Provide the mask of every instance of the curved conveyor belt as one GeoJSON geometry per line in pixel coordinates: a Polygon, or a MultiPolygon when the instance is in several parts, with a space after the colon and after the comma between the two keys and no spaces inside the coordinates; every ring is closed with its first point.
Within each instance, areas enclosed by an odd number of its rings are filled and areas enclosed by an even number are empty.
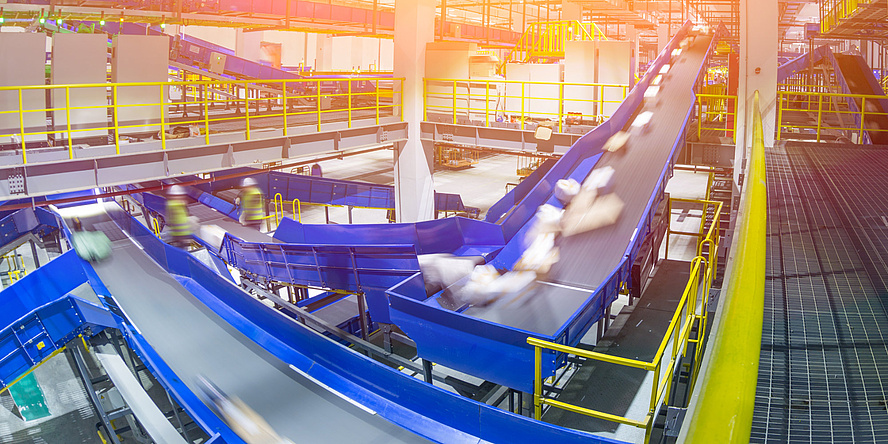
{"type": "Polygon", "coordinates": [[[112,221],[109,212],[123,210],[109,205],[101,213],[79,216],[85,228],[102,231],[113,241],[112,259],[94,265],[94,269],[130,322],[138,329],[164,361],[191,390],[197,393],[196,377],[204,376],[229,395],[238,397],[265,419],[280,435],[288,437],[295,442],[423,442],[423,438],[353,404],[303,376],[231,326],[197,299],[154,261],[112,221]]]}

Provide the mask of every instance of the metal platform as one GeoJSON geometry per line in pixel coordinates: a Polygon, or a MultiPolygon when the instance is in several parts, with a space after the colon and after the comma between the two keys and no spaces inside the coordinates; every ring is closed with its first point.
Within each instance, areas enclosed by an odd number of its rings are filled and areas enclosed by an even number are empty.
{"type": "Polygon", "coordinates": [[[888,300],[888,223],[884,220],[888,210],[888,148],[855,145],[809,144],[796,142],[770,149],[767,154],[768,184],[768,255],[762,348],[751,441],[756,442],[885,442],[888,438],[888,413],[884,404],[888,378],[888,315],[884,306],[888,300]]]}
{"type": "MultiPolygon", "coordinates": [[[[625,307],[617,318],[609,331],[595,347],[584,347],[594,351],[627,358],[649,361],[654,358],[689,279],[691,262],[665,260],[659,265],[647,289],[635,305],[625,307]]],[[[572,376],[556,399],[566,403],[635,419],[643,418],[649,410],[651,386],[654,379],[653,372],[602,362],[587,360],[572,376]]],[[[646,430],[602,420],[551,407],[543,416],[544,421],[563,426],[591,432],[598,435],[633,442],[641,442],[646,430]]]]}

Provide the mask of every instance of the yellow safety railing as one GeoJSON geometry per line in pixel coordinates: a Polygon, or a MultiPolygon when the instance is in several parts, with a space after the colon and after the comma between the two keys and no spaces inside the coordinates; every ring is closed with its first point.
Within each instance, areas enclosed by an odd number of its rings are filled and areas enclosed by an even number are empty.
{"type": "Polygon", "coordinates": [[[357,119],[372,120],[378,125],[381,118],[392,117],[402,120],[403,114],[402,100],[403,78],[386,79],[356,76],[346,79],[257,80],[253,81],[231,80],[178,81],[147,83],[107,83],[60,85],[0,86],[0,96],[16,100],[18,105],[0,111],[0,121],[7,127],[0,127],[0,142],[9,141],[21,146],[22,163],[28,163],[28,141],[50,142],[67,147],[69,159],[74,159],[74,139],[92,137],[111,137],[119,155],[121,143],[131,137],[157,137],[163,150],[168,148],[168,138],[200,137],[209,145],[211,133],[242,132],[248,141],[259,128],[282,128],[286,137],[290,127],[300,125],[315,125],[320,132],[325,122],[345,121],[350,129],[357,119]],[[47,113],[51,113],[56,124],[50,126],[45,124],[47,113]],[[174,101],[170,97],[171,90],[177,90],[180,97],[174,101]],[[47,107],[46,96],[52,96],[51,106],[47,107]]]}
{"type": "Polygon", "coordinates": [[[607,40],[606,34],[593,22],[581,22],[574,20],[563,20],[559,21],[547,21],[528,24],[525,31],[522,35],[506,61],[512,61],[525,62],[534,57],[563,58],[566,42],[571,41],[582,41],[607,40]]]}
{"type": "MultiPolygon", "coordinates": [[[[645,444],[649,441],[659,404],[668,402],[675,371],[687,353],[689,344],[695,343],[694,358],[690,372],[689,387],[693,388],[697,378],[707,321],[707,307],[709,303],[709,291],[714,277],[717,272],[721,202],[674,199],[680,201],[700,203],[707,207],[711,205],[715,208],[709,229],[698,233],[688,233],[669,230],[673,234],[698,236],[697,255],[692,261],[690,277],[671,320],[652,360],[644,361],[606,354],[563,345],[530,337],[526,341],[535,348],[534,403],[535,419],[541,419],[543,406],[547,405],[591,417],[645,429],[645,444]],[[542,350],[549,350],[592,360],[646,370],[653,373],[648,411],[643,419],[630,418],[570,404],[544,396],[544,377],[542,373],[542,350]]],[[[704,208],[704,220],[707,213],[704,208]]]]}
{"type": "Polygon", "coordinates": [[[821,0],[820,5],[820,21],[821,33],[826,34],[838,26],[842,20],[847,18],[854,14],[859,8],[882,0],[821,0]]]}
{"type": "Polygon", "coordinates": [[[553,122],[557,125],[552,129],[562,133],[566,124],[597,124],[610,117],[605,113],[616,109],[629,92],[630,85],[557,82],[458,79],[444,79],[426,78],[424,82],[424,120],[429,121],[430,117],[439,120],[444,119],[457,124],[461,118],[490,127],[492,123],[504,121],[519,124],[521,129],[525,129],[527,121],[532,119],[553,122]]]}
{"type": "Polygon", "coordinates": [[[160,238],[161,236],[161,230],[158,218],[157,219],[156,217],[151,219],[151,224],[152,230],[157,237],[160,238]]]}
{"type": "Polygon", "coordinates": [[[737,110],[737,96],[724,94],[697,94],[696,96],[698,131],[698,141],[704,130],[711,130],[724,131],[726,135],[729,134],[732,140],[736,140],[735,122],[737,110]]]}
{"type": "Polygon", "coordinates": [[[863,140],[864,133],[875,133],[888,132],[888,128],[880,128],[874,125],[866,126],[866,116],[888,116],[888,112],[879,112],[875,101],[888,99],[888,97],[880,95],[869,95],[819,92],[777,91],[777,119],[778,123],[777,140],[782,140],[784,129],[806,130],[812,131],[816,137],[816,141],[820,142],[824,131],[834,131],[857,133],[859,142],[863,140]],[[785,114],[790,112],[802,112],[808,115],[816,116],[815,124],[805,124],[785,119],[785,114]],[[824,120],[830,115],[835,116],[838,121],[839,125],[831,124],[824,120]],[[853,109],[847,105],[851,101],[855,101],[857,110],[853,109]]]}
{"type": "Polygon", "coordinates": [[[692,398],[686,417],[691,418],[682,429],[678,442],[709,443],[747,443],[750,438],[762,334],[766,264],[767,194],[764,138],[758,91],[753,108],[753,135],[746,176],[737,218],[734,241],[731,247],[732,255],[725,273],[725,282],[720,298],[720,306],[713,324],[706,361],[701,369],[700,383],[692,398]]]}

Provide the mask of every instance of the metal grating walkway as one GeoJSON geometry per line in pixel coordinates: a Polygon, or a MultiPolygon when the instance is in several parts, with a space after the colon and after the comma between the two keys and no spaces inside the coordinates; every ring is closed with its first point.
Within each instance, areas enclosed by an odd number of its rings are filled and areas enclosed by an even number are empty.
{"type": "Polygon", "coordinates": [[[888,411],[886,407],[886,386],[888,382],[888,323],[886,282],[888,278],[888,220],[881,218],[888,215],[888,148],[797,143],[771,148],[767,153],[768,183],[768,250],[762,347],[751,441],[758,442],[888,442],[888,411]]]}

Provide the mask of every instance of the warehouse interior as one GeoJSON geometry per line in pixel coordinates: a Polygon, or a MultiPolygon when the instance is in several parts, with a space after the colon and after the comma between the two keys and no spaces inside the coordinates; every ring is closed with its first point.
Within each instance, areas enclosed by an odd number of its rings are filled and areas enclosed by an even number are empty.
{"type": "Polygon", "coordinates": [[[0,210],[0,443],[69,443],[558,442],[608,443],[885,442],[888,438],[887,366],[888,286],[888,49],[888,2],[875,0],[1,0],[0,10],[0,210]]]}

